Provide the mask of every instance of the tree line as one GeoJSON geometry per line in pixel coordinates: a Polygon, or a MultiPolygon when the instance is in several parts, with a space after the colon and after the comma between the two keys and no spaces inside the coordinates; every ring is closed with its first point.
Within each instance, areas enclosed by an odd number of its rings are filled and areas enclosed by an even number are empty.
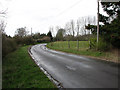
{"type": "MultiPolygon", "coordinates": [[[[6,25],[4,21],[1,21],[0,24],[0,32],[2,35],[2,55],[3,57],[9,53],[17,49],[17,47],[21,46],[22,45],[27,45],[39,43],[44,43],[58,41],[68,41],[68,48],[70,48],[70,46],[69,42],[72,41],[78,41],[77,46],[79,50],[79,41],[90,41],[90,49],[96,49],[97,47],[97,50],[104,51],[108,50],[111,48],[119,48],[120,44],[120,6],[120,2],[101,2],[103,9],[108,15],[109,16],[105,16],[101,14],[99,14],[100,17],[99,22],[103,23],[99,25],[100,29],[99,33],[100,35],[99,39],[99,43],[96,42],[96,37],[97,31],[96,20],[95,16],[89,16],[78,18],[76,21],[72,20],[71,20],[64,25],[64,27],[56,26],[55,28],[51,26],[49,29],[49,32],[46,34],[34,33],[36,34],[30,33],[32,34],[28,34],[27,28],[25,27],[18,28],[15,32],[15,33],[14,37],[9,36],[4,32],[6,25]]],[[[2,13],[3,16],[6,13],[2,13]]],[[[53,45],[52,43],[51,45],[53,45]]]]}
{"type": "Polygon", "coordinates": [[[78,41],[78,45],[79,44],[79,40],[89,40],[90,42],[90,49],[94,49],[102,51],[105,51],[114,48],[119,48],[120,44],[120,13],[120,2],[101,2],[102,7],[105,12],[106,12],[108,16],[105,16],[99,13],[99,21],[100,25],[98,26],[100,27],[99,34],[99,41],[97,44],[97,29],[96,20],[95,16],[91,16],[83,17],[79,18],[77,21],[71,20],[71,21],[66,23],[64,28],[63,26],[62,28],[58,26],[57,25],[54,31],[52,26],[50,29],[53,33],[54,36],[55,31],[57,32],[55,37],[55,41],[62,41],[67,40],[68,42],[68,47],[70,46],[69,43],[70,40],[74,40],[78,41]]]}
{"type": "MultiPolygon", "coordinates": [[[[105,16],[99,13],[99,22],[103,24],[99,25],[100,29],[99,33],[100,37],[98,45],[96,45],[96,39],[94,38],[92,38],[93,47],[98,47],[99,49],[108,50],[112,48],[120,48],[119,45],[120,47],[120,41],[119,43],[120,39],[120,2],[101,2],[102,7],[105,12],[106,12],[108,16],[105,16]]],[[[93,35],[96,35],[96,27],[97,26],[93,25],[88,24],[86,27],[87,29],[92,31],[93,35]]]]}
{"type": "Polygon", "coordinates": [[[56,26],[55,29],[52,25],[49,29],[52,33],[52,34],[54,37],[55,42],[56,40],[59,41],[69,40],[67,39],[71,40],[75,40],[78,38],[76,37],[80,37],[77,39],[83,40],[87,40],[89,39],[84,37],[87,36],[85,37],[89,36],[91,34],[91,30],[87,30],[85,27],[86,25],[91,24],[96,25],[96,17],[94,16],[88,16],[79,18],[78,19],[77,21],[71,20],[64,25],[64,27],[56,26]],[[81,37],[83,38],[80,38],[81,37]]]}
{"type": "Polygon", "coordinates": [[[15,35],[12,37],[7,35],[4,30],[5,30],[6,25],[4,24],[6,23],[1,23],[0,26],[0,31],[2,35],[2,56],[3,58],[9,53],[14,51],[21,46],[29,45],[33,45],[39,43],[47,43],[51,41],[52,40],[52,36],[50,31],[46,34],[34,33],[36,34],[31,33],[33,34],[29,34],[28,35],[29,31],[27,31],[26,27],[23,27],[19,28],[15,31],[15,35]]]}

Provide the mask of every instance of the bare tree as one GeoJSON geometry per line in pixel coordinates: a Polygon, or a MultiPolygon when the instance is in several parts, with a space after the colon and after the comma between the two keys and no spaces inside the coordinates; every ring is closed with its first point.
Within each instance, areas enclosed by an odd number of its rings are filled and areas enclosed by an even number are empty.
{"type": "MultiPolygon", "coordinates": [[[[58,32],[58,31],[60,28],[60,26],[56,26],[55,30],[56,28],[56,32],[58,32]]],[[[55,34],[57,35],[57,33],[55,34]]],[[[58,42],[58,39],[57,40],[58,42]]]]}
{"type": "Polygon", "coordinates": [[[82,29],[83,23],[83,19],[82,18],[78,18],[77,21],[77,37],[79,34],[83,35],[83,30],[82,29]],[[79,31],[78,32],[78,30],[79,30],[79,31]]]}
{"type": "Polygon", "coordinates": [[[77,20],[77,38],[79,35],[80,24],[79,20],[77,20]]]}
{"type": "Polygon", "coordinates": [[[54,38],[55,36],[54,27],[51,27],[51,31],[54,38]]]}
{"type": "Polygon", "coordinates": [[[80,20],[78,18],[77,23],[77,48],[79,51],[79,34],[80,30],[79,32],[80,28],[80,20]]]}
{"type": "Polygon", "coordinates": [[[68,48],[70,48],[70,38],[72,34],[71,29],[71,23],[69,21],[68,24],[67,22],[65,26],[66,34],[67,38],[66,36],[68,43],[68,48]]]}
{"type": "Polygon", "coordinates": [[[2,33],[0,34],[5,33],[6,23],[4,21],[0,21],[0,33],[2,33]]]}
{"type": "Polygon", "coordinates": [[[83,23],[81,24],[82,28],[81,26],[82,35],[90,34],[92,32],[90,30],[86,30],[85,26],[89,25],[87,24],[91,24],[95,21],[93,21],[93,17],[91,16],[92,17],[88,16],[87,17],[83,17],[79,20],[83,23]]]}
{"type": "Polygon", "coordinates": [[[83,20],[85,21],[83,21],[84,23],[84,27],[83,25],[84,29],[84,33],[86,36],[87,33],[85,27],[87,25],[87,21],[85,16],[83,20]]]}
{"type": "Polygon", "coordinates": [[[1,10],[0,13],[0,17],[5,17],[7,10],[8,9],[4,10],[1,10]]]}
{"type": "Polygon", "coordinates": [[[71,28],[71,26],[70,22],[67,22],[65,26],[66,34],[68,35],[72,35],[71,28]]]}
{"type": "Polygon", "coordinates": [[[56,31],[58,31],[61,27],[60,26],[56,26],[56,31]]]}
{"type": "Polygon", "coordinates": [[[52,25],[50,28],[49,26],[49,31],[51,31],[53,37],[55,37],[54,27],[52,25]]]}
{"type": "Polygon", "coordinates": [[[2,15],[7,14],[3,11],[1,11],[0,14],[2,15]]]}
{"type": "Polygon", "coordinates": [[[5,33],[6,24],[4,20],[2,20],[3,18],[2,17],[5,17],[6,13],[7,10],[3,11],[2,9],[0,12],[0,19],[1,17],[0,23],[0,34],[5,33]]]}
{"type": "MultiPolygon", "coordinates": [[[[0,11],[0,74],[2,71],[2,50],[3,52],[2,45],[2,35],[3,31],[5,34],[5,30],[4,32],[6,25],[5,22],[1,20],[1,17],[5,17],[5,13],[6,15],[5,11],[0,11]]],[[[2,85],[1,87],[2,83],[1,85],[2,79],[2,75],[0,75],[0,89],[2,89],[2,85]]]]}
{"type": "Polygon", "coordinates": [[[26,27],[22,28],[24,27],[20,28],[19,28],[15,31],[15,35],[22,37],[27,36],[27,34],[30,32],[26,30],[26,27]]]}
{"type": "Polygon", "coordinates": [[[75,25],[73,20],[71,20],[70,24],[71,22],[71,29],[73,37],[75,36],[75,25]]]}
{"type": "Polygon", "coordinates": [[[85,27],[86,23],[86,18],[85,17],[81,17],[80,19],[79,17],[79,22],[80,22],[79,26],[80,26],[81,35],[86,35],[86,31],[85,27]]]}

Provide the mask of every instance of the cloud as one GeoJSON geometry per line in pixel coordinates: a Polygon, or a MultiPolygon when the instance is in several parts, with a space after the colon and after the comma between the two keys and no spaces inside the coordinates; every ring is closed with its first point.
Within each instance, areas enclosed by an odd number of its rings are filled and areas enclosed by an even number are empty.
{"type": "Polygon", "coordinates": [[[11,1],[7,2],[8,14],[6,32],[9,35],[13,36],[15,31],[17,28],[26,26],[29,30],[32,26],[33,29],[33,32],[47,33],[49,31],[49,27],[58,25],[63,27],[65,24],[67,22],[72,19],[76,20],[77,18],[85,16],[92,15],[96,16],[97,14],[97,1],[95,0],[9,0],[11,1]]]}

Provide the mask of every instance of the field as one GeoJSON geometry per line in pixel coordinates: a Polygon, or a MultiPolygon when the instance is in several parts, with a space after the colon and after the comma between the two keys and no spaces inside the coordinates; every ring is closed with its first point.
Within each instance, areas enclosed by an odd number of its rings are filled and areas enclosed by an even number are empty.
{"type": "MultiPolygon", "coordinates": [[[[58,41],[60,42],[55,42],[53,43],[53,47],[63,49],[69,49],[68,45],[68,41],[58,41]]],[[[87,41],[79,41],[79,50],[83,50],[84,49],[85,50],[89,48],[89,42],[87,41]]],[[[77,41],[69,41],[70,45],[70,49],[77,50],[77,41]]],[[[47,45],[50,46],[50,44],[47,45]]]]}
{"type": "Polygon", "coordinates": [[[45,75],[34,62],[30,57],[27,50],[28,46],[25,46],[18,49],[18,50],[8,55],[3,59],[3,63],[2,68],[3,69],[2,73],[3,77],[2,82],[2,87],[5,88],[56,88],[56,87],[45,75]]]}
{"type": "Polygon", "coordinates": [[[116,50],[114,54],[113,51],[109,52],[111,51],[107,52],[102,52],[94,50],[90,50],[89,47],[89,41],[79,41],[79,50],[77,47],[77,41],[71,41],[69,42],[70,44],[70,48],[69,48],[68,41],[57,41],[59,42],[54,42],[47,44],[47,46],[48,48],[56,50],[65,52],[70,53],[81,55],[92,57],[92,58],[96,58],[103,59],[109,61],[107,60],[114,62],[118,62],[118,56],[116,50]]]}
{"type": "Polygon", "coordinates": [[[60,42],[55,42],[51,44],[50,42],[47,46],[47,47],[53,49],[63,51],[70,53],[81,54],[82,55],[86,55],[99,56],[103,56],[104,53],[98,52],[94,52],[96,51],[92,52],[93,51],[89,50],[89,42],[87,41],[79,41],[79,51],[77,48],[77,41],[71,41],[69,42],[70,44],[70,48],[68,47],[68,41],[58,41],[60,42]]]}

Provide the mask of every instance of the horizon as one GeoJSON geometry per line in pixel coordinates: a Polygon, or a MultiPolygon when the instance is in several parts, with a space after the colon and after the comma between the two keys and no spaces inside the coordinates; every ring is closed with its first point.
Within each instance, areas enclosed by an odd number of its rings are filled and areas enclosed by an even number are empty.
{"type": "MultiPolygon", "coordinates": [[[[41,1],[37,0],[36,1],[32,0],[31,1],[25,0],[27,1],[19,0],[4,0],[6,1],[2,1],[1,4],[2,10],[6,10],[6,8],[8,8],[6,18],[3,19],[6,21],[7,25],[5,29],[6,34],[12,36],[14,36],[15,32],[18,28],[25,27],[26,27],[29,32],[31,32],[31,27],[33,33],[38,33],[42,34],[43,33],[47,34],[49,30],[49,27],[53,26],[54,28],[55,33],[56,33],[56,29],[55,31],[56,26],[58,26],[62,28],[64,28],[65,24],[71,20],[73,20],[76,22],[77,19],[81,17],[92,16],[98,17],[97,16],[97,0],[88,1],[86,0],[77,0],[75,3],[74,0],[69,0],[71,1],[65,0],[66,1],[62,0],[57,1],[55,0],[50,1],[48,0],[41,1]],[[80,12],[78,11],[79,9],[80,11],[80,12]],[[84,11],[83,9],[84,7],[84,11]]],[[[103,15],[107,14],[102,10],[101,4],[100,7],[100,13],[105,14],[103,15]]]]}

